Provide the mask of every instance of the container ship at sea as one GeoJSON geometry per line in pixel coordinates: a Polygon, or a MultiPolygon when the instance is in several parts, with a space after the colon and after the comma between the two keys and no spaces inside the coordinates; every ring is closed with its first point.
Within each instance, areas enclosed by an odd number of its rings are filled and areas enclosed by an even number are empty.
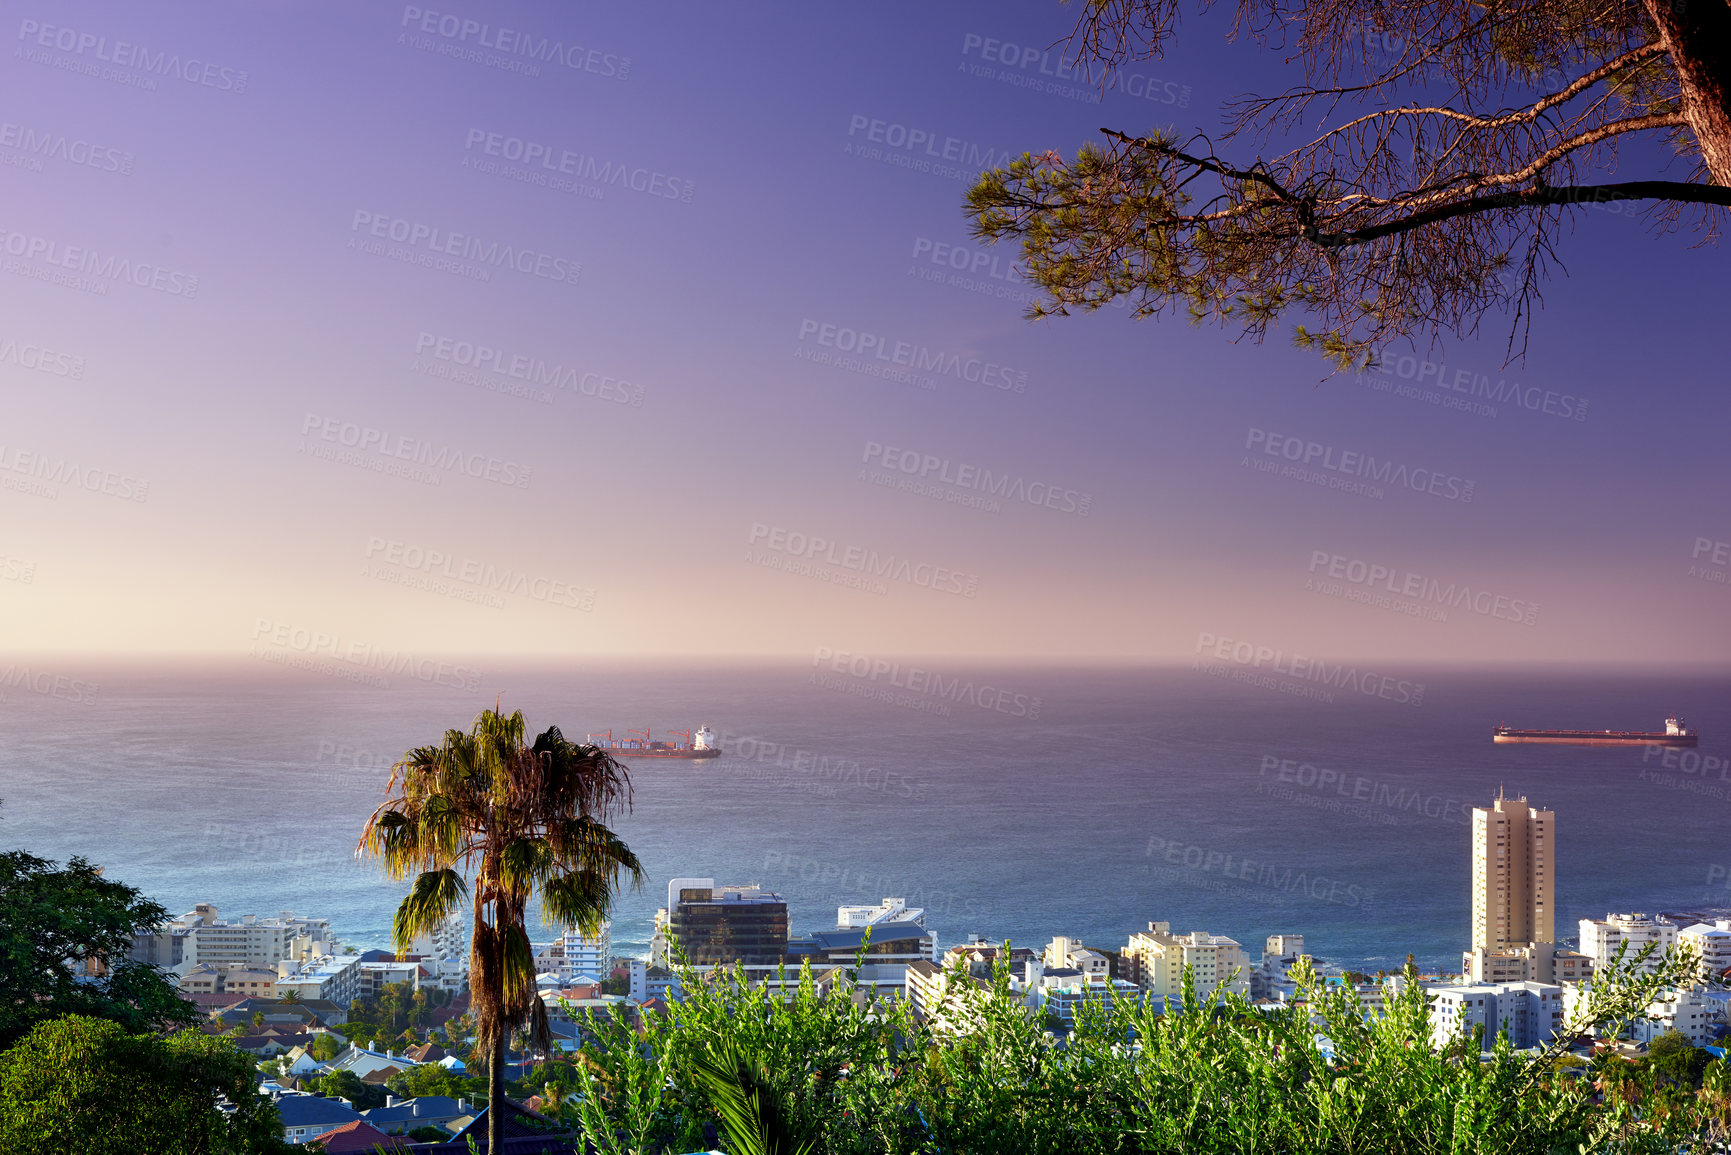
{"type": "Polygon", "coordinates": [[[633,738],[614,742],[611,729],[601,734],[589,733],[587,740],[616,758],[623,760],[651,758],[692,760],[715,758],[721,756],[721,750],[715,743],[715,733],[706,725],[702,725],[694,732],[673,730],[667,731],[671,735],[684,738],[685,742],[667,742],[652,740],[650,730],[627,730],[628,734],[641,735],[641,739],[633,738]]]}
{"type": "Polygon", "coordinates": [[[1664,732],[1601,730],[1554,730],[1520,729],[1500,724],[1493,729],[1493,742],[1498,743],[1540,743],[1586,745],[1652,745],[1676,747],[1697,747],[1698,732],[1686,726],[1681,718],[1667,718],[1664,732]]]}

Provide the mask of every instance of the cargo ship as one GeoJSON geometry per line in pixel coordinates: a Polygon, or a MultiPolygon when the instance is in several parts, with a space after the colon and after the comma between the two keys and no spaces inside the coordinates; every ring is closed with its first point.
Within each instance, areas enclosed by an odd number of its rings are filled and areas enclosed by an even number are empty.
{"type": "Polygon", "coordinates": [[[1493,742],[1498,743],[1538,743],[1596,745],[1652,745],[1678,747],[1694,747],[1698,745],[1698,733],[1685,725],[1682,718],[1667,718],[1664,732],[1601,730],[1545,730],[1519,729],[1500,724],[1493,729],[1493,742]]]}
{"type": "Polygon", "coordinates": [[[684,738],[683,742],[666,742],[651,739],[651,730],[629,730],[625,733],[641,736],[614,742],[611,730],[598,734],[587,734],[587,740],[616,758],[623,759],[661,758],[668,759],[706,759],[719,757],[722,751],[715,743],[715,733],[703,724],[695,732],[672,730],[667,732],[677,738],[684,738]]]}

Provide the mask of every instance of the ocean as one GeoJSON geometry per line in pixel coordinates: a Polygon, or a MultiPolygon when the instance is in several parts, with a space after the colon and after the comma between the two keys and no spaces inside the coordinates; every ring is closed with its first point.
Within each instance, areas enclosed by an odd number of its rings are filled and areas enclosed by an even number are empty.
{"type": "Polygon", "coordinates": [[[474,663],[473,688],[397,674],[358,686],[335,669],[289,670],[254,661],[94,663],[59,658],[0,670],[0,845],[55,859],[83,856],[177,913],[207,900],[226,917],[287,911],[328,917],[345,944],[384,947],[402,889],[353,852],[397,756],[468,723],[496,700],[576,739],[596,730],[714,728],[727,754],[709,762],[645,761],[633,768],[634,809],[614,825],[647,867],[648,885],[620,896],[612,929],[616,953],[643,954],[669,877],[712,876],[720,883],[759,883],[787,898],[794,934],[833,926],[836,906],[905,897],[946,945],[977,935],[1037,947],[1059,934],[1111,949],[1152,920],[1235,937],[1255,959],[1268,933],[1298,933],[1324,962],[1372,970],[1397,967],[1410,951],[1424,969],[1456,969],[1468,938],[1470,810],[1504,791],[1556,812],[1558,936],[1570,937],[1578,919],[1624,910],[1718,912],[1731,905],[1731,674],[1454,669],[1360,671],[1343,687],[1217,662],[1209,668],[965,668],[935,663],[875,671],[838,664],[474,663]],[[1702,731],[1699,751],[1492,745],[1491,726],[1657,729],[1674,712],[1702,731]]]}

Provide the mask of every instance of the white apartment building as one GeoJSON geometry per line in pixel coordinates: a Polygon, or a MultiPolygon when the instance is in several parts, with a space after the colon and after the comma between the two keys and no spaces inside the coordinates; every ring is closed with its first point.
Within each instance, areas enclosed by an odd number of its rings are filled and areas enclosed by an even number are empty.
{"type": "Polygon", "coordinates": [[[1296,985],[1290,977],[1291,970],[1305,954],[1303,935],[1291,934],[1275,934],[1267,936],[1261,961],[1250,973],[1250,997],[1261,1000],[1284,1000],[1296,990],[1296,985]]]}
{"type": "Polygon", "coordinates": [[[398,983],[408,983],[412,989],[418,989],[423,985],[420,976],[422,964],[415,962],[364,961],[357,964],[356,988],[359,992],[356,997],[368,998],[376,995],[386,987],[398,983]]]}
{"type": "Polygon", "coordinates": [[[990,988],[989,981],[964,974],[958,979],[932,962],[922,960],[908,964],[905,971],[905,998],[920,1019],[930,1022],[935,1030],[944,1033],[966,1033],[976,1028],[980,1021],[976,1003],[985,997],[990,988]]]}
{"type": "Polygon", "coordinates": [[[459,959],[463,961],[465,974],[471,947],[472,924],[462,912],[453,912],[444,922],[431,931],[423,932],[413,939],[408,955],[434,960],[459,959]]]}
{"type": "Polygon", "coordinates": [[[1677,1030],[1687,1037],[1693,1045],[1702,1046],[1712,1041],[1717,1033],[1715,1029],[1723,1020],[1723,1004],[1694,987],[1668,991],[1666,996],[1649,1005],[1647,1011],[1650,1018],[1635,1020],[1631,1027],[1631,1037],[1637,1041],[1649,1043],[1668,1031],[1677,1030]]]}
{"type": "Polygon", "coordinates": [[[322,999],[336,1003],[340,1007],[347,1007],[350,1002],[365,995],[369,980],[364,976],[358,956],[327,956],[298,965],[285,960],[278,964],[277,992],[293,992],[305,1000],[322,999]]]}
{"type": "Polygon", "coordinates": [[[1111,979],[1109,958],[1102,953],[1083,946],[1079,941],[1063,936],[1054,938],[1046,947],[1043,953],[1043,963],[1047,969],[1073,969],[1079,972],[1086,982],[1105,982],[1111,979]]]}
{"type": "Polygon", "coordinates": [[[1677,945],[1689,947],[1698,959],[1697,977],[1704,981],[1722,975],[1731,968],[1731,920],[1721,920],[1710,923],[1697,923],[1677,932],[1677,945]]]}
{"type": "MultiPolygon", "coordinates": [[[[1110,1006],[1115,998],[1138,1001],[1156,996],[1125,980],[1119,979],[1086,980],[1071,968],[1063,968],[1056,974],[1048,972],[1039,976],[1026,987],[1027,1002],[1031,1008],[1051,1013],[1067,1026],[1074,1024],[1078,1012],[1085,1003],[1092,1001],[1102,1006],[1110,1006]]],[[[1029,967],[1037,967],[1038,963],[1030,963],[1029,967]]]]}
{"type": "Polygon", "coordinates": [[[1677,944],[1679,927],[1669,921],[1638,912],[1632,913],[1608,913],[1604,920],[1580,919],[1580,951],[1593,959],[1594,969],[1603,968],[1614,960],[1621,945],[1626,943],[1625,962],[1632,962],[1649,943],[1656,943],[1657,947],[1641,969],[1649,973],[1657,969],[1677,944]]]}
{"type": "Polygon", "coordinates": [[[193,910],[155,928],[135,933],[131,957],[184,975],[200,963],[224,970],[234,965],[273,970],[284,958],[297,961],[338,953],[340,946],[332,936],[328,920],[296,916],[292,911],[281,911],[274,917],[243,916],[239,921],[222,920],[215,905],[201,902],[193,910]]]}
{"type": "Polygon", "coordinates": [[[1197,992],[1203,995],[1224,981],[1227,990],[1248,996],[1250,988],[1250,964],[1239,943],[1228,937],[1197,931],[1186,934],[1172,934],[1169,923],[1150,921],[1148,930],[1131,935],[1123,953],[1137,986],[1152,994],[1164,996],[1181,994],[1183,976],[1186,966],[1190,969],[1197,992]]]}
{"type": "Polygon", "coordinates": [[[610,923],[604,923],[595,935],[585,935],[576,931],[568,931],[557,940],[536,946],[535,966],[538,973],[549,973],[557,975],[561,984],[568,985],[581,979],[591,979],[599,983],[609,977],[612,960],[611,951],[610,923]]]}
{"type": "Polygon", "coordinates": [[[1506,1031],[1515,1049],[1528,1049],[1549,1043],[1562,1027],[1566,1009],[1565,988],[1555,984],[1525,981],[1505,983],[1471,983],[1427,988],[1433,1044],[1440,1047],[1458,1037],[1469,1036],[1476,1025],[1484,1025],[1482,1045],[1488,1052],[1500,1032],[1506,1031]]]}
{"type": "MultiPolygon", "coordinates": [[[[1698,988],[1684,988],[1670,991],[1646,1007],[1647,1018],[1638,1018],[1629,1024],[1627,1037],[1637,1042],[1647,1043],[1672,1029],[1680,1031],[1695,1045],[1704,1045],[1714,1038],[1717,1026],[1724,1021],[1725,1003],[1721,992],[1702,990],[1698,988]]],[[[1568,1013],[1572,1016],[1582,1010],[1590,992],[1590,983],[1567,989],[1566,1000],[1568,1013]]]]}
{"type": "Polygon", "coordinates": [[[922,908],[908,908],[904,898],[885,898],[877,906],[838,906],[837,929],[849,929],[875,925],[885,922],[911,922],[924,927],[924,912],[922,908]]]}

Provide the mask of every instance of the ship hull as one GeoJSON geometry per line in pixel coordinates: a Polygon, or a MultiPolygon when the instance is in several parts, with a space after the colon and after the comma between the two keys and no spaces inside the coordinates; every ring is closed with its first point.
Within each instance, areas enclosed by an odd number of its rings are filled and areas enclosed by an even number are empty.
{"type": "Polygon", "coordinates": [[[1510,731],[1493,733],[1493,742],[1500,744],[1523,743],[1585,745],[1694,747],[1698,746],[1698,736],[1693,734],[1677,735],[1660,732],[1578,731],[1510,731]]]}
{"type": "Polygon", "coordinates": [[[661,759],[688,760],[699,760],[719,757],[721,752],[718,748],[662,750],[644,749],[610,748],[602,747],[608,754],[620,760],[661,759]]]}

